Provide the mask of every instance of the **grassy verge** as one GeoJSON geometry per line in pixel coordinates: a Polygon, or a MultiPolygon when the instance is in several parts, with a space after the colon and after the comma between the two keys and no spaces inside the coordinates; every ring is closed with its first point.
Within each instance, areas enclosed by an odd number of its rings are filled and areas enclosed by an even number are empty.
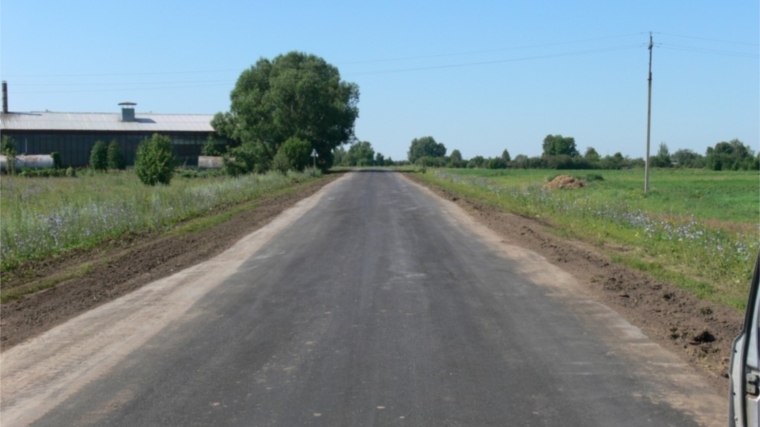
{"type": "MultiPolygon", "coordinates": [[[[251,175],[234,178],[222,177],[202,179],[176,177],[170,186],[144,187],[131,171],[61,179],[4,177],[0,181],[0,207],[2,214],[0,225],[0,254],[2,271],[9,271],[25,260],[40,259],[76,248],[90,248],[105,240],[117,238],[127,233],[148,230],[164,232],[183,222],[208,215],[221,207],[238,205],[312,179],[316,174],[302,173],[251,175]]],[[[196,222],[184,224],[185,232],[206,228],[230,218],[233,213],[224,212],[196,222]]]]}
{"type": "MultiPolygon", "coordinates": [[[[603,180],[591,182],[585,189],[568,191],[542,189],[548,171],[510,171],[502,172],[430,170],[420,176],[422,180],[460,194],[464,197],[481,201],[505,211],[546,220],[558,234],[592,243],[604,251],[615,261],[637,269],[687,290],[699,297],[743,309],[754,256],[758,250],[758,204],[752,199],[758,195],[757,175],[711,175],[707,172],[671,176],[669,185],[660,184],[656,189],[659,195],[643,195],[643,191],[625,187],[630,185],[628,172],[619,174],[605,172],[603,180]],[[703,200],[693,198],[682,201],[684,194],[703,194],[703,200]],[[745,187],[754,187],[754,197],[745,187]],[[624,250],[611,250],[611,246],[624,250]]],[[[666,182],[661,175],[653,175],[653,181],[666,182]]]]}

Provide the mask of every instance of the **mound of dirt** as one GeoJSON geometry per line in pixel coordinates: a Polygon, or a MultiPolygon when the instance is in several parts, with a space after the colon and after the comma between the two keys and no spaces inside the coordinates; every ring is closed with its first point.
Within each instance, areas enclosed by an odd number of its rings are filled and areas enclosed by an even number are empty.
{"type": "Polygon", "coordinates": [[[581,188],[586,186],[586,182],[582,180],[566,175],[559,175],[552,180],[548,183],[543,186],[543,188],[550,189],[574,189],[581,188]]]}

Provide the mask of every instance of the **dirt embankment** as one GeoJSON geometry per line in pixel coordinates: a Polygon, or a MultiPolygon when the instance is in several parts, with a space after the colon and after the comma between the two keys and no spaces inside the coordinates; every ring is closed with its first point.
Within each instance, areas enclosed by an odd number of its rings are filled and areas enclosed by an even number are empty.
{"type": "Polygon", "coordinates": [[[732,308],[698,299],[694,295],[674,286],[656,280],[641,272],[613,263],[597,248],[582,242],[563,239],[547,231],[552,226],[537,220],[503,212],[496,208],[476,200],[467,199],[458,194],[422,181],[412,172],[407,177],[426,186],[439,195],[456,203],[509,243],[532,250],[574,276],[580,284],[588,288],[593,296],[622,315],[630,322],[640,328],[649,338],[679,355],[686,361],[706,373],[714,387],[721,392],[727,391],[727,372],[732,342],[739,332],[743,321],[743,316],[732,308]]]}
{"type": "Polygon", "coordinates": [[[131,234],[86,251],[74,251],[55,258],[25,263],[9,274],[3,274],[2,285],[5,289],[29,286],[51,280],[59,281],[63,272],[77,271],[75,278],[60,281],[53,287],[5,303],[0,306],[0,350],[4,350],[90,309],[126,294],[142,286],[213,257],[230,247],[241,238],[264,226],[283,211],[322,188],[341,175],[335,174],[298,186],[293,192],[258,199],[254,208],[243,212],[227,221],[200,232],[176,236],[158,236],[154,234],[131,234]]]}

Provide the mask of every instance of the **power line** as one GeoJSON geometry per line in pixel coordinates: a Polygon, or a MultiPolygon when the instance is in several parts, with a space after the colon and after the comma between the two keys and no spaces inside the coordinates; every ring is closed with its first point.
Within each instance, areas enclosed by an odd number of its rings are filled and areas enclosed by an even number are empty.
{"type": "Polygon", "coordinates": [[[678,45],[666,43],[659,43],[658,46],[666,49],[673,50],[703,53],[713,54],[736,57],[740,57],[756,59],[760,58],[760,55],[756,54],[745,53],[732,51],[728,51],[690,46],[678,45]]]}
{"type": "MultiPolygon", "coordinates": [[[[369,63],[389,62],[409,60],[434,58],[496,52],[562,45],[572,44],[629,37],[644,34],[643,32],[617,35],[565,41],[541,43],[510,47],[482,50],[438,54],[393,58],[355,61],[339,62],[338,65],[353,65],[369,63]]],[[[177,71],[155,72],[113,73],[62,74],[12,74],[4,77],[87,77],[110,76],[164,75],[217,73],[228,72],[238,72],[238,69],[221,69],[217,70],[177,71]]]]}
{"type": "Polygon", "coordinates": [[[368,75],[385,74],[415,71],[464,67],[470,66],[487,65],[512,62],[526,61],[530,60],[581,55],[596,53],[616,51],[642,47],[641,43],[640,44],[630,45],[599,49],[553,54],[541,55],[517,58],[513,58],[498,60],[474,62],[422,67],[384,70],[364,72],[355,72],[345,73],[348,75],[368,75]]]}
{"type": "Polygon", "coordinates": [[[474,54],[500,52],[512,50],[516,50],[571,44],[620,38],[634,36],[644,34],[643,32],[640,33],[632,33],[620,35],[593,38],[567,41],[543,43],[492,49],[449,53],[403,57],[345,62],[338,65],[350,65],[371,63],[400,61],[422,59],[436,58],[454,56],[458,56],[474,54]]]}
{"type": "Polygon", "coordinates": [[[700,40],[716,42],[721,43],[735,44],[753,46],[760,46],[760,44],[747,42],[733,41],[721,40],[709,38],[694,36],[680,35],[676,34],[659,32],[655,32],[655,34],[667,35],[669,36],[687,38],[700,40]]]}

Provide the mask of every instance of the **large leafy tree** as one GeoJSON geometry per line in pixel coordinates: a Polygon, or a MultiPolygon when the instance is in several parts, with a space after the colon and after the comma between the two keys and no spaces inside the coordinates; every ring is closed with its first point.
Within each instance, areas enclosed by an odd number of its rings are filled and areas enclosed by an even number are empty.
{"type": "Polygon", "coordinates": [[[343,164],[347,166],[372,166],[374,162],[375,152],[370,142],[366,141],[358,142],[351,145],[343,160],[343,164]]]}
{"type": "Polygon", "coordinates": [[[332,165],[333,149],[354,139],[354,123],[358,115],[359,88],[356,84],[342,81],[338,69],[317,56],[298,52],[291,52],[271,60],[262,58],[253,66],[242,72],[230,96],[231,104],[229,112],[216,114],[211,125],[223,136],[242,145],[255,145],[248,150],[257,154],[261,163],[267,164],[272,161],[283,143],[290,138],[297,138],[310,144],[318,153],[318,167],[327,168],[332,165]]]}
{"type": "Polygon", "coordinates": [[[566,155],[574,157],[579,155],[574,138],[572,137],[564,137],[561,135],[547,135],[543,142],[543,154],[547,156],[566,155]]]}
{"type": "Polygon", "coordinates": [[[426,137],[416,138],[412,140],[408,153],[408,159],[410,163],[414,163],[419,159],[425,157],[444,157],[446,153],[446,146],[442,143],[437,143],[432,136],[424,136],[426,137]]]}

